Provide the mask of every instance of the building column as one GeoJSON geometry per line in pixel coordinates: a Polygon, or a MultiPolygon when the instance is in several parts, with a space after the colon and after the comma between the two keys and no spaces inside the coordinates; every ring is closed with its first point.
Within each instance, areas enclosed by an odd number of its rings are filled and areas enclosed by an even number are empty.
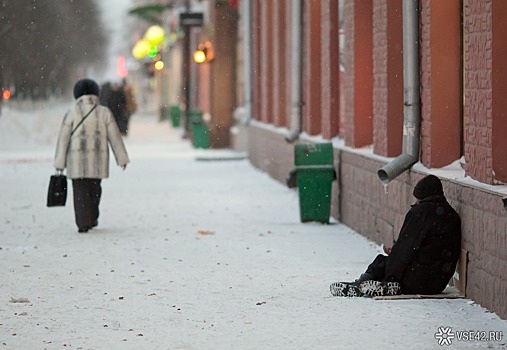
{"type": "Polygon", "coordinates": [[[427,168],[439,168],[449,164],[461,157],[462,110],[461,85],[461,74],[462,70],[461,59],[461,10],[460,1],[421,0],[421,73],[421,103],[421,161],[427,168]]]}
{"type": "Polygon", "coordinates": [[[261,120],[261,53],[261,31],[260,8],[261,7],[260,0],[253,0],[252,3],[252,52],[252,63],[253,67],[252,78],[252,83],[253,87],[252,92],[252,118],[256,120],[261,120]]]}
{"type": "Polygon", "coordinates": [[[373,15],[372,0],[345,0],[344,8],[345,14],[345,61],[344,84],[345,104],[344,109],[345,141],[347,146],[354,147],[362,147],[373,143],[373,26],[373,15]]]}
{"type": "Polygon", "coordinates": [[[322,91],[321,76],[321,42],[322,38],[321,27],[321,10],[322,0],[305,0],[304,4],[303,19],[303,77],[302,81],[303,95],[302,118],[302,130],[306,132],[310,135],[316,135],[321,133],[321,95],[322,91]]]}
{"type": "Polygon", "coordinates": [[[465,72],[464,83],[465,105],[465,128],[464,143],[466,167],[466,174],[483,183],[494,184],[499,181],[507,182],[506,163],[505,156],[506,142],[507,122],[506,114],[507,102],[505,96],[507,89],[505,60],[506,48],[504,31],[506,26],[502,17],[506,15],[506,3],[501,1],[485,1],[481,2],[464,0],[464,32],[465,72]]]}
{"type": "Polygon", "coordinates": [[[273,50],[274,48],[273,67],[274,65],[273,76],[274,86],[272,95],[273,99],[273,124],[276,126],[286,126],[288,111],[288,102],[287,85],[288,69],[287,52],[291,50],[287,44],[287,16],[290,12],[287,4],[287,0],[277,0],[273,10],[274,10],[273,36],[274,40],[273,50]]]}
{"type": "Polygon", "coordinates": [[[268,115],[271,111],[269,110],[268,101],[270,98],[268,90],[268,83],[269,69],[268,65],[270,52],[269,49],[269,36],[267,19],[269,2],[259,0],[259,11],[260,17],[259,21],[260,25],[260,50],[259,52],[260,58],[260,110],[261,108],[260,120],[265,123],[269,121],[268,115]]]}
{"type": "Polygon", "coordinates": [[[322,86],[322,136],[326,139],[330,139],[338,135],[339,130],[340,110],[340,93],[339,88],[340,68],[339,31],[339,10],[338,1],[334,0],[323,0],[321,8],[321,22],[322,40],[321,44],[322,60],[321,68],[322,86]]]}
{"type": "Polygon", "coordinates": [[[492,161],[491,137],[487,130],[487,124],[492,125],[492,116],[491,112],[492,96],[491,81],[489,77],[491,70],[488,66],[488,61],[492,62],[492,54],[491,49],[487,50],[487,47],[491,47],[491,10],[485,12],[477,1],[464,0],[464,12],[463,16],[464,28],[464,70],[464,95],[465,99],[464,114],[464,135],[465,169],[468,176],[485,183],[492,183],[491,169],[492,161]],[[475,23],[482,23],[484,20],[484,25],[475,25],[475,23]]]}
{"type": "Polygon", "coordinates": [[[213,148],[221,148],[229,146],[230,142],[230,128],[233,122],[233,111],[235,107],[236,99],[235,90],[236,78],[234,73],[236,68],[235,56],[236,48],[237,20],[237,13],[235,9],[229,6],[229,2],[224,0],[215,0],[214,5],[212,21],[214,29],[214,38],[213,42],[215,58],[211,64],[211,121],[209,126],[210,136],[209,134],[210,146],[213,148]]]}
{"type": "Polygon", "coordinates": [[[507,40],[506,36],[507,30],[507,1],[493,1],[492,6],[493,24],[492,33],[493,31],[492,52],[493,56],[492,65],[493,108],[492,139],[493,159],[492,170],[493,184],[503,183],[507,185],[507,158],[506,154],[507,146],[507,69],[506,61],[507,53],[507,40]]]}
{"type": "Polygon", "coordinates": [[[264,88],[266,92],[266,98],[265,102],[266,108],[266,114],[265,118],[267,123],[273,123],[275,113],[274,92],[275,88],[274,71],[275,57],[276,53],[275,46],[275,36],[274,32],[275,24],[274,12],[275,4],[271,0],[265,3],[265,19],[264,26],[266,31],[265,33],[266,39],[265,37],[266,44],[265,48],[266,52],[266,66],[264,71],[266,75],[264,88]]]}
{"type": "Polygon", "coordinates": [[[373,131],[374,153],[388,157],[398,156],[402,152],[403,112],[404,99],[403,82],[402,0],[373,0],[373,119],[374,133],[373,131]]]}

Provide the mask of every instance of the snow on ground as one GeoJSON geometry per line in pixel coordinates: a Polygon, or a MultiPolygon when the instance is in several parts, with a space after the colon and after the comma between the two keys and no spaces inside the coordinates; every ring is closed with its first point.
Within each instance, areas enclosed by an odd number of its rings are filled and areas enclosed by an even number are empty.
{"type": "Polygon", "coordinates": [[[459,341],[455,338],[447,348],[506,348],[507,322],[467,299],[378,301],[365,298],[337,298],[330,295],[328,285],[336,280],[354,280],[380,251],[379,247],[339,223],[328,225],[299,223],[297,194],[254,168],[246,161],[197,161],[196,157],[215,151],[196,151],[181,136],[181,132],[157,121],[154,115],[142,114],[134,116],[131,133],[126,141],[132,161],[125,172],[112,164],[111,177],[103,182],[103,197],[98,229],[79,235],[73,221],[72,190],[65,208],[46,208],[45,201],[48,178],[53,173],[52,162],[56,134],[68,102],[21,112],[4,107],[0,125],[0,349],[246,349],[442,349],[435,336],[440,327],[451,327],[453,331],[503,331],[503,338],[500,342],[459,341]]]}

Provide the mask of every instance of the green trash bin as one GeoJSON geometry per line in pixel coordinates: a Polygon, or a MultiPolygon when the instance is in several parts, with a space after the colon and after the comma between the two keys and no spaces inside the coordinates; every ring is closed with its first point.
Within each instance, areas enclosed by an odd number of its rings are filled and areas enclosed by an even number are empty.
{"type": "Polygon", "coordinates": [[[331,202],[331,193],[332,183],[335,177],[333,162],[333,150],[332,143],[322,143],[320,144],[302,144],[296,145],[294,153],[297,178],[297,185],[299,194],[300,212],[300,216],[301,222],[306,222],[313,221],[325,223],[329,223],[331,202]]]}
{"type": "Polygon", "coordinates": [[[195,148],[203,148],[205,149],[209,148],[209,144],[208,127],[204,122],[203,117],[203,111],[190,111],[190,118],[192,133],[193,144],[195,148]]]}
{"type": "Polygon", "coordinates": [[[174,128],[176,128],[180,126],[180,108],[178,105],[174,105],[170,107],[170,117],[171,123],[174,128]]]}

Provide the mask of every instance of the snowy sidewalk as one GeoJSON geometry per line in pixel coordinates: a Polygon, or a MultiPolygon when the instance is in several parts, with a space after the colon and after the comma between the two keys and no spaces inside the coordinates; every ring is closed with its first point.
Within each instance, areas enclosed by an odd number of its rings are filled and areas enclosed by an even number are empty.
{"type": "Polygon", "coordinates": [[[330,296],[329,285],[333,281],[354,279],[380,251],[378,247],[343,225],[300,224],[297,193],[256,170],[246,160],[198,161],[197,156],[224,153],[220,151],[194,150],[180,135],[182,130],[176,130],[148,115],[135,115],[126,143],[132,161],[123,173],[112,161],[111,178],[103,181],[103,197],[98,227],[86,234],[78,234],[74,223],[71,191],[65,208],[45,208],[47,182],[53,172],[52,163],[54,140],[63,115],[61,108],[22,114],[4,108],[0,126],[0,349],[374,349],[442,349],[435,336],[441,326],[451,327],[453,331],[503,331],[502,341],[460,341],[455,337],[447,348],[506,348],[507,322],[467,299],[378,301],[365,298],[338,298],[330,296]]]}

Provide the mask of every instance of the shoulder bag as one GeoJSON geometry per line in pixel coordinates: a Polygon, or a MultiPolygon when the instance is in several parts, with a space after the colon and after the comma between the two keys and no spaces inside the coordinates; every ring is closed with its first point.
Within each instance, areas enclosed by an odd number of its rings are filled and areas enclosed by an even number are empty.
{"type": "MultiPolygon", "coordinates": [[[[62,171],[57,171],[56,175],[51,175],[49,184],[48,188],[47,201],[47,207],[65,206],[67,197],[67,178],[62,171]]],[[[72,136],[78,128],[97,106],[98,105],[94,105],[90,111],[86,114],[76,127],[72,130],[71,135],[72,136]]]]}

